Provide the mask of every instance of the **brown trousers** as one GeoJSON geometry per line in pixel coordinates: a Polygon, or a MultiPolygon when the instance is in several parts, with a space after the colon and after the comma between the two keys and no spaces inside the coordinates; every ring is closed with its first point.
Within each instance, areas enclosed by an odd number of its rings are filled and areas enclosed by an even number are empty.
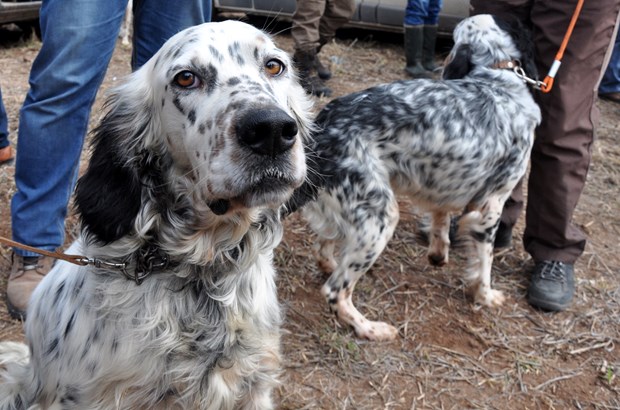
{"type": "Polygon", "coordinates": [[[294,40],[296,50],[314,52],[321,46],[327,43],[335,36],[336,30],[348,22],[354,12],[356,5],[354,0],[298,0],[296,10],[293,16],[291,34],[294,40]]]}
{"type": "MultiPolygon", "coordinates": [[[[613,35],[620,8],[620,0],[585,0],[581,13],[569,42],[551,92],[546,94],[539,92],[536,98],[542,112],[542,122],[537,129],[531,157],[531,167],[528,182],[528,196],[526,212],[526,225],[523,238],[525,248],[535,261],[552,260],[573,264],[583,252],[587,238],[580,229],[572,224],[573,213],[585,184],[590,161],[595,128],[599,120],[599,113],[596,107],[597,90],[607,51],[613,43],[613,35]]],[[[544,79],[560,45],[578,0],[471,0],[472,14],[488,13],[499,16],[518,16],[527,24],[532,24],[539,78],[544,79]]],[[[515,225],[523,206],[524,198],[520,182],[505,206],[501,220],[509,226],[515,225]]]]}

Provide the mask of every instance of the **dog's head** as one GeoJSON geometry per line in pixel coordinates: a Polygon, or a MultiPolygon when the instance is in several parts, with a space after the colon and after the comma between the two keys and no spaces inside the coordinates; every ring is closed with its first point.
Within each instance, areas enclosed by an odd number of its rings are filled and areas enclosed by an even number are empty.
{"type": "Polygon", "coordinates": [[[94,134],[92,158],[87,171],[79,181],[76,194],[76,205],[87,231],[103,242],[110,242],[120,238],[132,229],[136,216],[147,206],[171,219],[182,218],[185,212],[210,218],[225,217],[257,207],[278,207],[303,182],[306,172],[303,142],[309,135],[311,102],[297,82],[290,56],[276,47],[269,35],[238,20],[200,25],[180,32],[165,43],[161,50],[112,94],[108,101],[108,111],[94,134]]]}
{"type": "Polygon", "coordinates": [[[498,66],[502,62],[514,60],[518,60],[526,75],[533,79],[537,79],[537,71],[534,59],[534,46],[530,30],[516,19],[505,20],[489,15],[484,14],[470,17],[460,22],[453,31],[454,46],[448,58],[443,73],[443,79],[455,79],[464,78],[475,66],[490,67],[498,66]]]}

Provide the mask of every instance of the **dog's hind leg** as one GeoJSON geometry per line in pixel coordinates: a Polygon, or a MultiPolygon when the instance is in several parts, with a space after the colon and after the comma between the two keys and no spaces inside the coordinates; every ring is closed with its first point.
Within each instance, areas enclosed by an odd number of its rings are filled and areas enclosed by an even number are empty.
{"type": "Polygon", "coordinates": [[[333,273],[337,266],[337,263],[334,256],[334,252],[336,243],[336,240],[320,238],[314,248],[314,255],[317,261],[317,264],[320,270],[325,273],[333,273]]]}
{"type": "Polygon", "coordinates": [[[442,266],[448,263],[448,255],[450,243],[449,235],[450,221],[450,213],[440,210],[436,210],[431,213],[431,226],[429,238],[428,258],[430,263],[435,266],[442,266]]]}
{"type": "Polygon", "coordinates": [[[352,301],[352,294],[355,286],[360,277],[372,266],[391,238],[398,221],[399,216],[398,205],[391,191],[386,199],[385,206],[380,209],[374,208],[364,208],[365,219],[359,220],[360,211],[347,214],[352,218],[349,231],[345,236],[342,244],[340,262],[331,276],[322,288],[322,293],[326,298],[330,306],[331,310],[335,312],[339,320],[353,327],[358,337],[377,341],[394,339],[398,332],[396,328],[384,322],[370,321],[361,313],[357,310],[352,301]]]}
{"type": "Polygon", "coordinates": [[[474,254],[470,256],[470,270],[466,278],[469,283],[469,287],[476,303],[487,306],[497,306],[502,304],[505,298],[502,292],[491,288],[491,273],[493,258],[493,245],[504,203],[507,197],[508,196],[491,196],[485,203],[462,216],[459,222],[459,232],[470,236],[473,243],[474,254]]]}

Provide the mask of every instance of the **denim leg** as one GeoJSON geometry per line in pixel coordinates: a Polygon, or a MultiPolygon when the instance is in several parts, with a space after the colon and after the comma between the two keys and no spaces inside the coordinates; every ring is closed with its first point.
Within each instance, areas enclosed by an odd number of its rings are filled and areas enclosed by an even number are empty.
{"type": "Polygon", "coordinates": [[[2,99],[2,94],[0,88],[0,148],[3,148],[9,145],[8,132],[8,117],[2,99]]]}
{"type": "Polygon", "coordinates": [[[439,15],[442,5],[442,0],[430,0],[428,3],[427,15],[424,19],[424,25],[438,25],[439,15]]]}
{"type": "Polygon", "coordinates": [[[141,66],[152,57],[169,38],[186,28],[211,21],[211,0],[134,0],[133,4],[134,18],[134,24],[132,66],[134,70],[141,66]]]}
{"type": "Polygon", "coordinates": [[[616,37],[616,38],[611,58],[608,65],[599,87],[599,93],[603,94],[620,92],[620,32],[616,37]]]}
{"type": "MultiPolygon", "coordinates": [[[[17,191],[13,197],[11,207],[13,238],[18,242],[48,250],[53,250],[62,245],[64,240],[64,222],[67,212],[67,206],[76,181],[79,159],[88,125],[91,108],[111,57],[123,17],[127,0],[43,0],[40,17],[42,36],[42,47],[33,64],[29,79],[30,89],[20,112],[20,117],[15,175],[17,191]]],[[[37,255],[16,249],[16,253],[26,256],[37,255]]]]}
{"type": "Polygon", "coordinates": [[[428,13],[429,4],[429,0],[408,0],[407,5],[405,12],[404,25],[407,26],[421,25],[425,24],[425,20],[428,13]]]}

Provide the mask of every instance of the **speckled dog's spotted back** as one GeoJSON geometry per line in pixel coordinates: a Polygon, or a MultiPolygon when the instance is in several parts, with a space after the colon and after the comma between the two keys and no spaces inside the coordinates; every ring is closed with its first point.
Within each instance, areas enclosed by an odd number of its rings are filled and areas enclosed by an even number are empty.
{"type": "Polygon", "coordinates": [[[471,267],[468,277],[476,301],[487,306],[500,305],[504,299],[502,293],[491,288],[492,245],[503,205],[513,188],[525,173],[536,127],[540,120],[540,112],[524,82],[508,66],[519,63],[529,76],[536,76],[528,33],[519,25],[502,22],[488,15],[480,15],[463,20],[454,31],[455,44],[441,80],[409,80],[375,87],[334,100],[321,111],[317,119],[318,132],[310,156],[317,169],[309,174],[312,180],[297,191],[288,206],[291,211],[309,201],[303,208],[303,214],[319,237],[316,255],[321,269],[332,273],[322,290],[331,308],[343,322],[353,326],[358,336],[375,340],[393,339],[397,333],[396,328],[386,323],[369,321],[352,304],[352,295],[355,284],[377,259],[390,239],[398,222],[399,214],[395,193],[406,194],[432,215],[430,242],[428,257],[433,264],[440,265],[448,262],[450,212],[462,212],[459,232],[472,238],[471,267]],[[339,261],[333,256],[336,247],[339,252],[339,261]]]}

